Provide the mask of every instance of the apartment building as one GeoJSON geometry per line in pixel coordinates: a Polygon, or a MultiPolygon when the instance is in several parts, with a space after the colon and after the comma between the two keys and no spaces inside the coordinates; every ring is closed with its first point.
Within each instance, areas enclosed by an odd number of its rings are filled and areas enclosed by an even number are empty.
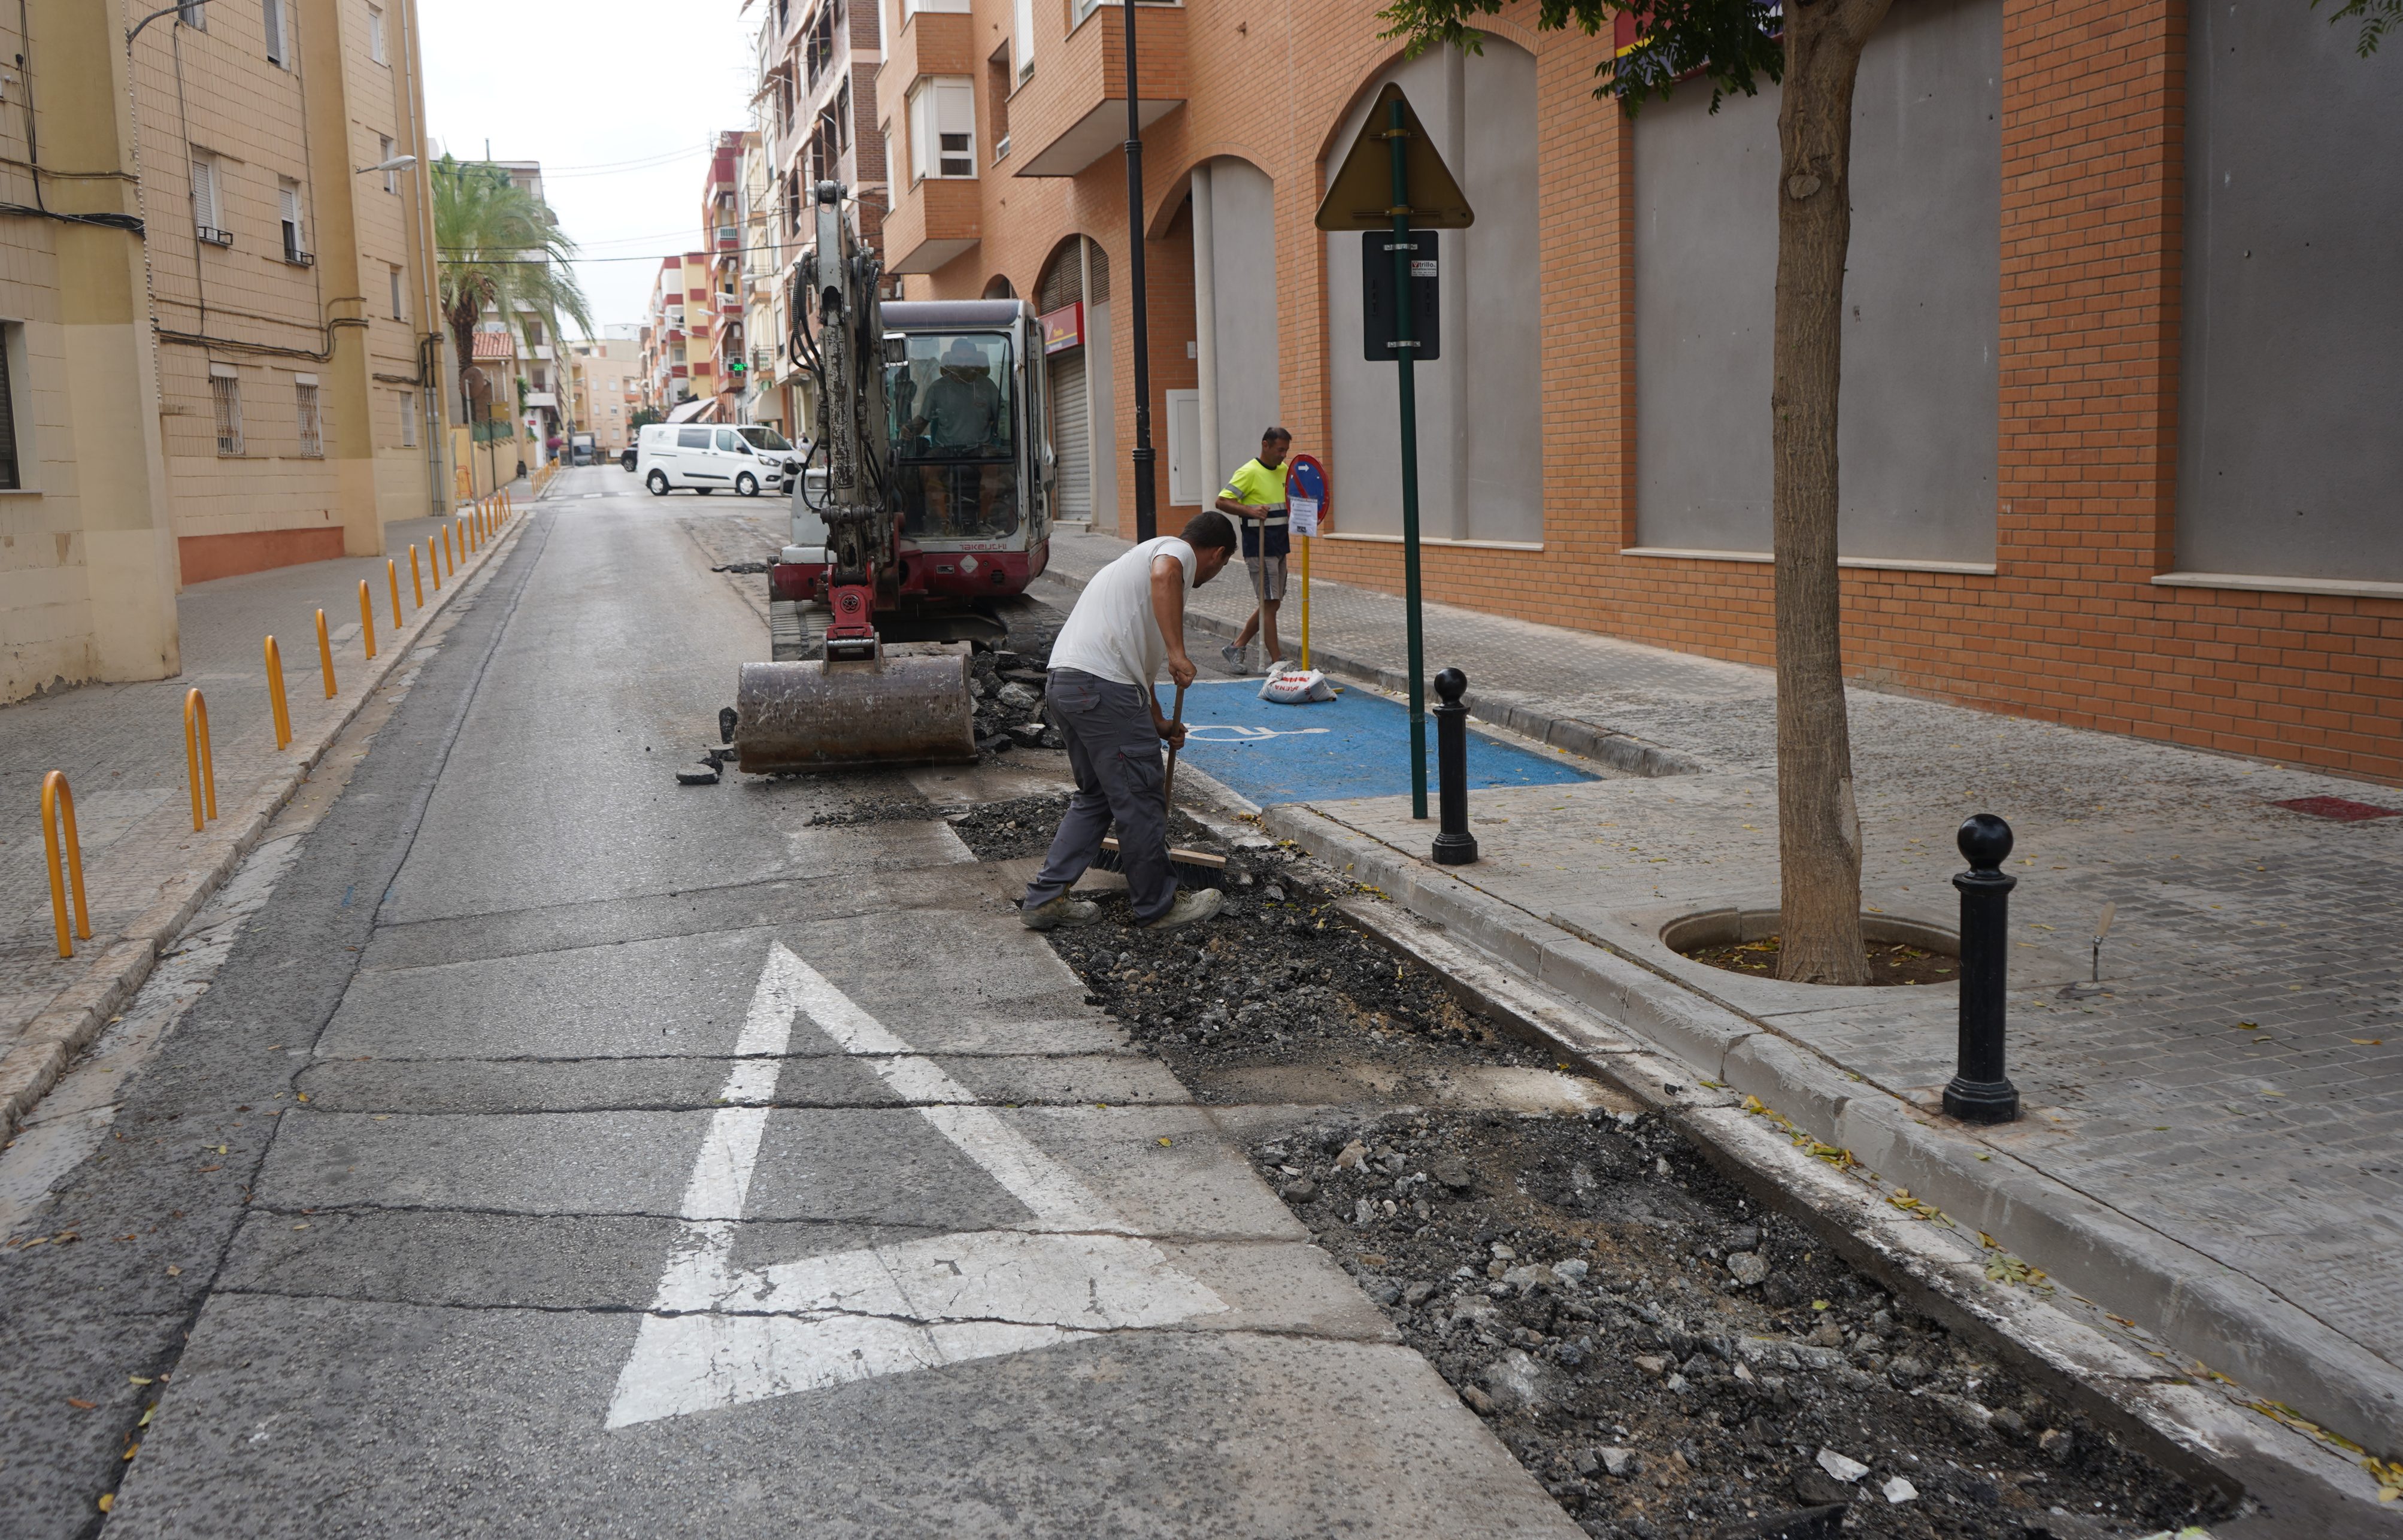
{"type": "Polygon", "coordinates": [[[664,257],[646,308],[641,365],[644,405],[664,412],[698,395],[715,395],[713,383],[706,392],[695,382],[712,382],[714,370],[706,353],[705,330],[708,314],[708,253],[695,252],[664,257]],[[696,340],[688,324],[703,328],[703,340],[696,340]]]}
{"type": "MultiPolygon", "coordinates": [[[[2388,420],[2403,390],[2403,293],[2388,280],[2403,220],[2403,47],[2355,58],[2351,29],[2291,6],[2190,7],[2166,0],[1907,0],[1870,43],[1859,73],[1844,351],[1841,534],[1848,669],[1881,687],[2391,780],[2403,774],[2403,439],[2388,420]]],[[[1775,243],[1776,89],[1712,105],[1706,88],[1627,116],[1591,92],[1614,37],[1543,31],[1525,2],[1483,23],[1483,51],[1402,55],[1369,0],[1233,15],[1153,3],[1137,9],[1152,398],[1163,530],[1200,507],[1272,421],[1330,466],[1332,534],[1313,544],[1316,573],[1392,590],[1401,583],[1394,370],[1362,347],[1361,236],[1317,231],[1313,214],[1382,84],[1399,83],[1475,206],[1473,228],[1440,233],[1441,358],[1416,369],[1428,597],[1754,663],[1772,659],[1769,364],[1775,243]]],[[[1049,316],[1063,484],[1103,529],[1131,528],[1132,317],[1126,314],[1124,9],[1086,0],[882,0],[887,49],[875,104],[895,153],[884,254],[913,297],[1029,296],[1049,316]]]]}
{"type": "MultiPolygon", "coordinates": [[[[746,154],[757,149],[760,136],[754,131],[723,131],[715,136],[703,199],[702,233],[710,254],[703,293],[697,306],[688,295],[688,312],[693,318],[693,334],[705,337],[715,420],[740,422],[749,383],[747,279],[743,237],[749,201],[742,179],[746,154]]],[[[703,394],[697,381],[696,395],[703,394]]]]}
{"type": "Polygon", "coordinates": [[[612,457],[632,443],[631,420],[641,405],[636,378],[641,368],[639,341],[625,337],[568,342],[565,360],[570,394],[569,419],[574,431],[593,433],[597,448],[612,457]]]}
{"type": "MultiPolygon", "coordinates": [[[[383,521],[439,511],[445,505],[440,348],[414,0],[207,0],[148,24],[132,43],[132,70],[163,440],[182,580],[188,583],[301,562],[381,551],[383,521]]],[[[159,7],[128,1],[107,7],[130,27],[159,7]]]]}
{"type": "Polygon", "coordinates": [[[182,585],[297,562],[381,550],[382,523],[443,506],[441,349],[432,323],[434,272],[413,0],[207,0],[170,12],[131,0],[30,0],[0,21],[15,71],[0,83],[0,179],[8,259],[0,265],[0,702],[56,686],[173,675],[180,666],[174,596],[182,585]]]}
{"type": "MultiPolygon", "coordinates": [[[[758,85],[755,99],[766,186],[758,191],[770,246],[762,274],[785,273],[809,233],[810,189],[820,180],[837,180],[851,191],[853,215],[869,246],[882,250],[882,226],[890,194],[883,134],[876,112],[876,83],[884,60],[885,20],[876,0],[775,0],[763,6],[757,36],[758,85]]],[[[814,407],[812,389],[789,346],[788,298],[776,292],[763,307],[773,315],[773,332],[752,331],[753,356],[766,358],[785,431],[797,437],[808,435],[814,407]]]]}
{"type": "Polygon", "coordinates": [[[0,9],[0,51],[18,61],[0,118],[0,702],[89,681],[160,678],[179,671],[174,518],[160,433],[159,396],[144,271],[144,239],[122,25],[110,9],[72,0],[31,0],[24,10],[0,9]],[[51,166],[82,174],[50,177],[51,166]]]}
{"type": "Polygon", "coordinates": [[[744,338],[747,347],[747,367],[738,405],[740,421],[768,423],[790,437],[795,420],[789,385],[779,382],[777,341],[785,336],[785,303],[776,228],[776,178],[764,132],[746,134],[739,170],[741,223],[740,264],[744,338]]]}

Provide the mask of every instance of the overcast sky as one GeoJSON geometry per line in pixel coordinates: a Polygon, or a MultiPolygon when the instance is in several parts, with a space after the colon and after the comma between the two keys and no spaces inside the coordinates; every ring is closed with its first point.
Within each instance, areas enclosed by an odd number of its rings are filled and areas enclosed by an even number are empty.
{"type": "Polygon", "coordinates": [[[483,158],[540,160],[545,168],[547,198],[586,257],[640,257],[649,261],[579,261],[578,271],[597,324],[641,321],[661,256],[701,248],[701,208],[708,144],[716,131],[748,127],[754,62],[741,0],[676,0],[671,7],[628,0],[421,0],[428,131],[434,152],[483,158]]]}

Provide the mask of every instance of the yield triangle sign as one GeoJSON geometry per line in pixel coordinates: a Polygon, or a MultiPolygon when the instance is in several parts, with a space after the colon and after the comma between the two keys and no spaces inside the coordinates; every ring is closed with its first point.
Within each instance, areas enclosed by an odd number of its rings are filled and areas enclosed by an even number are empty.
{"type": "Polygon", "coordinates": [[[1410,227],[1421,229],[1465,229],[1473,223],[1474,214],[1459,186],[1396,83],[1383,86],[1316,213],[1315,223],[1320,230],[1391,230],[1397,214],[1405,215],[1410,227]],[[1393,106],[1400,106],[1406,180],[1404,200],[1398,209],[1393,193],[1391,143],[1393,106]]]}
{"type": "Polygon", "coordinates": [[[683,1230],[616,1388],[605,1422],[612,1429],[882,1376],[1030,1351],[1107,1330],[1162,1326],[1228,1310],[1217,1295],[1180,1271],[1070,1172],[935,1063],[910,1047],[783,944],[774,943],[757,985],[728,1079],[682,1201],[683,1230]],[[912,1239],[749,1269],[732,1264],[734,1243],[794,1021],[803,1012],[844,1051],[860,1056],[903,1101],[1033,1214],[1023,1227],[912,1239]]]}

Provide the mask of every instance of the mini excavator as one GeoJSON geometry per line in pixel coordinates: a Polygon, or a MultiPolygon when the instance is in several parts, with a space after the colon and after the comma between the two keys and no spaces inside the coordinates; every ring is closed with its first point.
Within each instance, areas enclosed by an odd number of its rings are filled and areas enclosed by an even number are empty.
{"type": "Polygon", "coordinates": [[[882,299],[882,263],[860,238],[843,186],[827,180],[813,189],[813,238],[789,273],[790,350],[814,386],[814,433],[801,474],[792,479],[791,540],[770,568],[771,660],[742,665],[730,742],[739,770],[755,773],[972,761],[977,754],[967,663],[970,648],[997,646],[1008,633],[997,603],[1022,592],[1047,564],[1056,458],[1050,446],[1042,326],[1021,299],[912,302],[882,299]]]}

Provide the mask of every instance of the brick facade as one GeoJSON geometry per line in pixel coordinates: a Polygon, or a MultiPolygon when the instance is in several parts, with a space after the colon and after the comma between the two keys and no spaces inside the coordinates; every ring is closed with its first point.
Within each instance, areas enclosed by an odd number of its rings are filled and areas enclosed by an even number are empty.
{"type": "MultiPolygon", "coordinates": [[[[2000,401],[1994,572],[1921,570],[1897,562],[1845,570],[1847,671],[1882,688],[2389,781],[2403,781],[2403,601],[2366,585],[2162,586],[2174,565],[2186,21],[2174,0],[2003,0],[2000,401]]],[[[1430,544],[1423,562],[1427,598],[1757,664],[1772,658],[1771,572],[1766,561],[1623,555],[1635,542],[1632,125],[1590,94],[1603,40],[1532,31],[1535,7],[1521,4],[1488,28],[1536,59],[1540,278],[1546,338],[1540,410],[1579,429],[1547,437],[1541,551],[1430,544]]],[[[1181,38],[1182,105],[1144,132],[1154,428],[1163,528],[1184,513],[1167,506],[1165,392],[1192,386],[1193,296],[1187,172],[1210,157],[1239,156],[1274,179],[1280,289],[1281,416],[1330,466],[1342,529],[1344,446],[1328,442],[1331,359],[1354,340],[1328,335],[1328,265],[1311,222],[1342,118],[1397,56],[1368,0],[1300,11],[1185,11],[1140,36],[1145,49],[1181,38]]],[[[1123,157],[1113,150],[1070,177],[1010,175],[1041,148],[1018,104],[1079,52],[1064,7],[1038,5],[1034,75],[1011,99],[1012,160],[980,169],[974,248],[910,288],[913,297],[973,298],[998,275],[1029,296],[1058,243],[1081,231],[1107,250],[1113,273],[1118,460],[1133,441],[1123,157]]],[[[1316,542],[1315,573],[1393,590],[1402,576],[1397,546],[1338,538],[1316,542]]],[[[1076,100],[1044,100],[1044,120],[1073,120],[1119,87],[1088,74],[1076,100]]],[[[1006,0],[974,0],[976,52],[1010,34],[1006,0]]],[[[878,84],[881,118],[898,132],[909,82],[889,69],[878,84]]],[[[896,176],[895,227],[921,218],[926,190],[896,176]]],[[[1120,475],[1117,528],[1132,528],[1132,479],[1120,475]]],[[[913,19],[899,21],[894,57],[906,55],[913,19]]]]}

